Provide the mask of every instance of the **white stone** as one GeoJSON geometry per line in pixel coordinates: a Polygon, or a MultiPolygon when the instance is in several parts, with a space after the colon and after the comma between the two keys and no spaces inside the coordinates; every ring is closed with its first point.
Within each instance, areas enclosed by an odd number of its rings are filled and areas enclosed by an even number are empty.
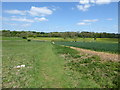
{"type": "Polygon", "coordinates": [[[25,67],[25,65],[21,65],[21,67],[25,67]]]}

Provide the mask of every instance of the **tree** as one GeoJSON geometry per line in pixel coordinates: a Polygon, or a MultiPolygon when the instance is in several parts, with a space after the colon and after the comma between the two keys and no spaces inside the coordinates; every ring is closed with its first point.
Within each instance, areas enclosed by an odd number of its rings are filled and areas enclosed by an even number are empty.
{"type": "Polygon", "coordinates": [[[68,35],[67,32],[63,32],[61,35],[62,38],[64,38],[64,41],[66,39],[68,35]]]}

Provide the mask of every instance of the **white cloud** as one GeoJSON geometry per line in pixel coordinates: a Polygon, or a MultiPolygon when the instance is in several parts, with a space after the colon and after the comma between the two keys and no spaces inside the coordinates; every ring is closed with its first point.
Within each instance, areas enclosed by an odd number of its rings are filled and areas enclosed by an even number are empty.
{"type": "Polygon", "coordinates": [[[5,10],[4,12],[6,13],[13,14],[26,15],[26,11],[14,10],[5,10]]]}
{"type": "MultiPolygon", "coordinates": [[[[3,21],[14,21],[23,22],[27,22],[31,23],[39,21],[41,22],[43,21],[47,21],[49,20],[44,17],[39,18],[37,17],[36,17],[32,19],[28,19],[24,17],[22,17],[14,16],[16,17],[12,16],[9,18],[3,17],[3,19],[2,17],[3,21]]],[[[28,25],[27,23],[26,27],[28,25]]],[[[24,26],[24,25],[23,24],[23,26],[24,26]]]]}
{"type": "Polygon", "coordinates": [[[28,10],[28,13],[34,16],[43,16],[50,15],[54,12],[46,7],[36,7],[32,6],[30,10],[29,12],[28,10]]]}
{"type": "Polygon", "coordinates": [[[83,22],[96,22],[100,20],[97,19],[93,19],[89,20],[83,20],[83,22]]]}
{"type": "Polygon", "coordinates": [[[95,5],[96,4],[100,4],[98,5],[103,4],[108,4],[112,1],[110,0],[80,0],[79,3],[79,5],[77,5],[77,8],[82,11],[87,11],[90,7],[95,5]]]}
{"type": "Polygon", "coordinates": [[[34,22],[32,19],[20,18],[11,18],[10,20],[14,21],[27,22],[32,22],[30,23],[34,22]]]}
{"type": "Polygon", "coordinates": [[[87,4],[83,5],[77,5],[77,7],[78,9],[83,11],[87,11],[90,6],[91,8],[91,5],[90,4],[87,4]]]}
{"type": "Polygon", "coordinates": [[[25,11],[19,10],[7,10],[3,11],[6,13],[13,14],[24,15],[29,14],[27,15],[38,16],[42,16],[51,15],[53,12],[54,10],[55,12],[56,8],[49,9],[48,7],[35,7],[33,6],[29,9],[31,10],[23,10],[25,11]]]}
{"type": "Polygon", "coordinates": [[[109,4],[111,1],[112,0],[96,0],[96,4],[109,4]]]}
{"type": "Polygon", "coordinates": [[[110,21],[114,19],[111,18],[107,18],[109,19],[105,19],[110,21]]]}
{"type": "Polygon", "coordinates": [[[91,4],[89,3],[98,4],[108,4],[112,1],[110,0],[80,0],[79,3],[82,4],[91,4]]]}
{"type": "Polygon", "coordinates": [[[43,17],[41,18],[35,18],[35,20],[40,21],[47,21],[49,20],[43,17]]]}
{"type": "Polygon", "coordinates": [[[79,25],[89,25],[93,23],[91,22],[96,22],[100,20],[98,19],[87,19],[85,20],[81,20],[83,21],[76,24],[79,25]]]}
{"type": "Polygon", "coordinates": [[[90,3],[95,3],[96,0],[90,0],[90,3]]]}
{"type": "Polygon", "coordinates": [[[80,22],[78,23],[76,24],[78,25],[89,25],[91,23],[80,22]]]}
{"type": "Polygon", "coordinates": [[[89,2],[89,0],[80,0],[79,3],[82,4],[88,4],[89,2]]]}

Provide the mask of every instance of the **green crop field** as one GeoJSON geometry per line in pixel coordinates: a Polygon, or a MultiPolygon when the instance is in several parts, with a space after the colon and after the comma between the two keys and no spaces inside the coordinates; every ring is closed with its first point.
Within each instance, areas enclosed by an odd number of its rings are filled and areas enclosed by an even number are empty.
{"type": "Polygon", "coordinates": [[[88,56],[83,55],[79,55],[79,52],[70,48],[51,44],[51,42],[34,41],[28,42],[27,40],[19,41],[17,40],[19,39],[13,40],[12,41],[9,37],[9,41],[4,41],[3,39],[2,52],[2,70],[4,71],[2,75],[3,83],[3,88],[107,88],[105,87],[113,88],[111,87],[117,88],[118,86],[118,77],[117,79],[118,73],[118,62],[112,62],[110,61],[102,62],[98,56],[86,57],[88,56]],[[19,68],[15,67],[19,65],[25,65],[25,67],[19,68]]]}
{"type": "Polygon", "coordinates": [[[96,51],[101,51],[113,53],[119,53],[118,48],[118,43],[111,43],[97,42],[56,42],[56,44],[60,45],[71,46],[81,48],[88,49],[96,51]]]}

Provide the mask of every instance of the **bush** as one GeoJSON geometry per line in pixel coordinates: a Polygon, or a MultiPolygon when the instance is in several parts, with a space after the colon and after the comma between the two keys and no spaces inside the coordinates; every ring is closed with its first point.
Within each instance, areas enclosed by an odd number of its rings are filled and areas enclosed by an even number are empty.
{"type": "Polygon", "coordinates": [[[22,37],[23,39],[27,39],[27,37],[22,37]]]}
{"type": "Polygon", "coordinates": [[[32,40],[30,39],[26,40],[29,42],[32,40]]]}

